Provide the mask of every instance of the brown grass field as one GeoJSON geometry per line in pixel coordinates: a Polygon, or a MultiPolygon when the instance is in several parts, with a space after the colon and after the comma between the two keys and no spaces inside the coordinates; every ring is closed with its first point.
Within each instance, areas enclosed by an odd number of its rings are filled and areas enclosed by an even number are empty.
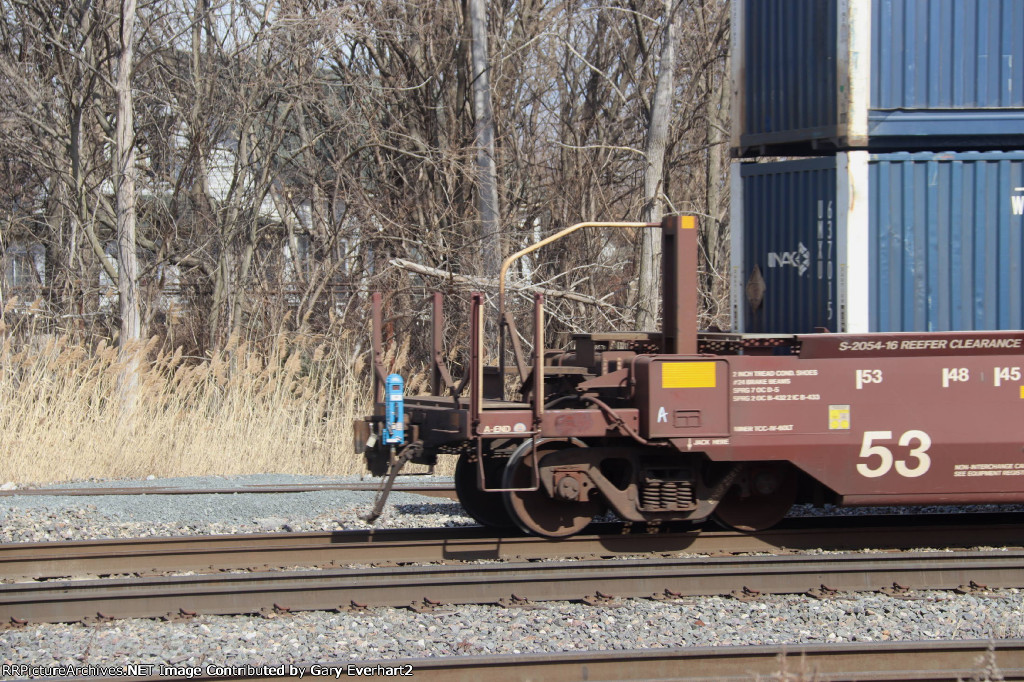
{"type": "Polygon", "coordinates": [[[154,342],[137,349],[142,359],[136,393],[126,399],[121,383],[126,366],[115,347],[105,343],[89,348],[52,335],[37,335],[15,344],[10,336],[0,335],[0,482],[37,483],[98,479],[270,473],[333,475],[363,472],[361,459],[354,455],[351,444],[352,418],[369,410],[369,390],[365,383],[365,361],[345,338],[315,341],[283,335],[273,340],[269,350],[258,354],[244,342],[232,341],[225,350],[206,358],[183,357],[181,352],[157,352],[154,342]]]}

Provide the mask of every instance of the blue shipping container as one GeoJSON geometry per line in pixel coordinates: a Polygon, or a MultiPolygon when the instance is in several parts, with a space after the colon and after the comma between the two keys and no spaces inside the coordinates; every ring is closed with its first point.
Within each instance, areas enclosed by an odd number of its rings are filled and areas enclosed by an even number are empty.
{"type": "Polygon", "coordinates": [[[850,332],[1024,329],[1024,152],[872,153],[859,151],[812,159],[771,163],[734,163],[732,198],[732,328],[749,333],[808,333],[818,328],[850,332]]]}
{"type": "Polygon", "coordinates": [[[732,35],[734,93],[733,146],[741,155],[814,153],[820,150],[863,148],[872,150],[1020,148],[1024,127],[1024,1],[1015,0],[739,0],[733,4],[732,35]]]}

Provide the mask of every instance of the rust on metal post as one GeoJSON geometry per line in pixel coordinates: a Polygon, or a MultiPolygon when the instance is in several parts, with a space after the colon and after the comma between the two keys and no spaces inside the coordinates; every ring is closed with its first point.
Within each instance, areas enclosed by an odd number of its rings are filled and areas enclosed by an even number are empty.
{"type": "Polygon", "coordinates": [[[664,352],[668,354],[697,354],[697,237],[696,220],[694,216],[668,216],[662,220],[662,259],[663,333],[664,352]]]}
{"type": "Polygon", "coordinates": [[[372,353],[373,375],[373,393],[375,404],[383,401],[383,387],[386,382],[386,374],[381,360],[383,356],[382,305],[382,297],[380,292],[374,292],[371,298],[372,320],[372,353]]]}
{"type": "Polygon", "coordinates": [[[483,377],[483,317],[484,297],[482,293],[476,292],[471,295],[471,337],[469,367],[470,389],[470,422],[474,428],[474,433],[479,422],[482,409],[483,377]]]}
{"type": "Polygon", "coordinates": [[[545,356],[544,349],[545,342],[544,327],[544,295],[537,293],[534,299],[534,338],[533,361],[533,402],[534,431],[539,430],[544,410],[544,399],[545,395],[544,382],[544,360],[545,356]]]}

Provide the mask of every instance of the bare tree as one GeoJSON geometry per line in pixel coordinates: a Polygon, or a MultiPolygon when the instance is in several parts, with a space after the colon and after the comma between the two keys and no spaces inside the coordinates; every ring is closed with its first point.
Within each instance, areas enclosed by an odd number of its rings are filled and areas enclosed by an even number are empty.
{"type": "MultiPolygon", "coordinates": [[[[662,215],[662,201],[661,196],[664,191],[664,163],[671,111],[674,79],[674,0],[665,0],[660,63],[650,114],[645,150],[644,187],[644,220],[648,222],[659,222],[662,215]]],[[[640,243],[637,307],[637,326],[641,329],[654,329],[659,318],[658,308],[661,279],[661,255],[660,236],[646,229],[642,234],[640,243]]]]}
{"type": "MultiPolygon", "coordinates": [[[[435,286],[462,295],[467,285],[392,267],[395,258],[417,263],[433,273],[474,274],[479,253],[484,271],[496,271],[503,247],[518,248],[576,221],[591,219],[656,219],[663,211],[707,213],[702,235],[706,313],[714,318],[722,290],[727,197],[723,139],[726,0],[633,0],[615,5],[601,1],[347,0],[328,6],[308,0],[146,0],[135,7],[136,31],[124,33],[121,1],[15,0],[0,21],[0,93],[10,105],[0,115],[4,241],[33,239],[47,248],[44,294],[53,328],[109,338],[132,314],[113,305],[114,286],[136,281],[140,326],[197,352],[225,345],[233,335],[259,340],[288,329],[314,332],[362,329],[369,289],[385,289],[403,313],[394,320],[395,334],[411,332],[413,354],[424,352],[416,294],[435,286]],[[117,242],[123,259],[138,254],[137,275],[110,257],[117,242]],[[133,167],[138,189],[134,212],[126,194],[133,167]],[[127,219],[136,215],[135,249],[130,248],[127,219]],[[121,41],[133,34],[137,41],[133,56],[121,41]]],[[[583,232],[522,261],[512,276],[528,286],[575,292],[550,301],[549,331],[624,328],[657,324],[657,240],[643,244],[644,232],[583,232]]],[[[529,300],[512,300],[514,312],[526,314],[529,300]]]]}
{"type": "Polygon", "coordinates": [[[9,139],[6,151],[23,159],[34,178],[30,192],[19,197],[17,204],[32,226],[31,234],[47,248],[44,292],[51,328],[77,333],[108,329],[98,272],[103,271],[112,282],[118,275],[106,252],[106,227],[113,223],[102,197],[112,168],[107,145],[113,134],[110,108],[113,98],[109,80],[114,12],[108,2],[80,4],[60,1],[55,3],[21,2],[5,6],[0,64],[5,103],[22,136],[9,139]]]}
{"type": "Polygon", "coordinates": [[[128,408],[135,402],[138,379],[138,342],[141,338],[141,323],[138,281],[138,261],[136,249],[136,161],[134,131],[134,105],[132,93],[132,74],[134,63],[134,31],[136,15],[136,0],[121,0],[119,43],[120,52],[117,60],[115,89],[117,96],[116,125],[113,175],[116,189],[116,213],[118,256],[118,276],[117,281],[121,322],[120,327],[120,347],[122,357],[126,364],[121,380],[123,397],[128,408]]]}
{"type": "Polygon", "coordinates": [[[498,196],[498,181],[495,161],[494,124],[491,103],[487,30],[487,8],[485,0],[468,0],[467,6],[471,31],[471,51],[473,95],[473,109],[475,121],[478,200],[481,228],[480,254],[483,274],[497,273],[502,259],[498,196]]]}

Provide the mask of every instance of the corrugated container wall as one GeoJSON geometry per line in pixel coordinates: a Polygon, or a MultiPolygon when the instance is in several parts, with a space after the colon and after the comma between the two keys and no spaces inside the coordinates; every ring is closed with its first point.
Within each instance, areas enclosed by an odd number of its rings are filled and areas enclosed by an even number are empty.
{"type": "Polygon", "coordinates": [[[734,329],[739,318],[745,332],[811,332],[817,327],[837,329],[839,320],[835,212],[837,183],[835,158],[824,157],[791,162],[737,165],[742,183],[740,190],[732,189],[733,264],[742,256],[743,270],[732,281],[734,329]],[[737,318],[737,309],[744,315],[737,318]]]}
{"type": "Polygon", "coordinates": [[[1024,127],[1024,3],[1020,0],[738,0],[733,4],[732,31],[734,105],[732,146],[738,155],[811,154],[829,150],[859,148],[875,151],[1020,148],[1024,127]]]}
{"type": "Polygon", "coordinates": [[[808,333],[818,328],[849,332],[932,331],[1024,328],[1024,152],[895,153],[873,154],[861,151],[805,160],[770,163],[733,163],[732,302],[733,329],[749,333],[808,333]]]}

